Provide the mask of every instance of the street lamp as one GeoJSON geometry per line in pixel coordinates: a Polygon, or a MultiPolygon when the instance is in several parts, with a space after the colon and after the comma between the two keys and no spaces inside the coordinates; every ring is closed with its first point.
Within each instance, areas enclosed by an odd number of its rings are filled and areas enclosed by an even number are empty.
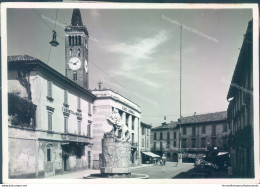
{"type": "Polygon", "coordinates": [[[180,121],[179,136],[179,146],[180,150],[179,148],[178,159],[178,164],[181,164],[182,162],[182,152],[181,148],[182,150],[181,143],[181,128],[182,122],[181,107],[182,106],[181,99],[182,99],[181,94],[182,88],[181,90],[182,86],[181,88],[182,84],[182,25],[181,23],[180,30],[180,121]]]}

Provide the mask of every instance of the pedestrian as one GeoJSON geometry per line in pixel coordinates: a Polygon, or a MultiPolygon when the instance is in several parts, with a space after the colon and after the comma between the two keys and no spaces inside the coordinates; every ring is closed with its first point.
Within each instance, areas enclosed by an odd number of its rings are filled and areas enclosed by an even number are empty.
{"type": "Polygon", "coordinates": [[[166,158],[164,153],[162,157],[163,164],[165,167],[166,162],[166,158]]]}
{"type": "Polygon", "coordinates": [[[227,169],[228,173],[228,177],[231,178],[232,178],[233,174],[232,167],[230,164],[227,169]]]}

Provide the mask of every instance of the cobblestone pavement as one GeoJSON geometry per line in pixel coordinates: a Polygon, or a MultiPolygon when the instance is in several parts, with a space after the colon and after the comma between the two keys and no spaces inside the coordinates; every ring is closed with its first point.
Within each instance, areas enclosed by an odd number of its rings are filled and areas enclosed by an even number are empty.
{"type": "Polygon", "coordinates": [[[132,173],[136,173],[149,175],[149,179],[171,179],[175,176],[182,172],[186,172],[190,170],[194,167],[194,164],[192,163],[184,163],[180,165],[177,165],[176,162],[166,162],[166,165],[164,166],[154,165],[150,167],[146,167],[134,169],[133,168],[132,173]]]}
{"type": "MultiPolygon", "coordinates": [[[[82,170],[80,171],[74,172],[62,173],[64,174],[54,176],[46,177],[46,179],[83,179],[84,176],[89,176],[91,174],[97,174],[101,172],[98,170],[82,170]]],[[[134,170],[137,169],[150,167],[154,165],[152,164],[144,164],[140,165],[131,167],[133,171],[134,170]]]]}

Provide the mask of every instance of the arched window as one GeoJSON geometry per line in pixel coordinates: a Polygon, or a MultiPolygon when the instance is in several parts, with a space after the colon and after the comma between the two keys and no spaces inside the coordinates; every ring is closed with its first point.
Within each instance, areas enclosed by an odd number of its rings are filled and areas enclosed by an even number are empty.
{"type": "Polygon", "coordinates": [[[69,36],[69,45],[71,45],[71,36],[69,36]]]}
{"type": "Polygon", "coordinates": [[[74,36],[72,36],[72,44],[74,47],[75,42],[74,44],[74,36]]]}
{"type": "Polygon", "coordinates": [[[78,45],[81,46],[81,36],[78,36],[78,45]]]}
{"type": "Polygon", "coordinates": [[[73,73],[73,80],[76,81],[77,81],[77,72],[75,70],[73,73]]]}
{"type": "Polygon", "coordinates": [[[81,54],[80,53],[80,49],[78,49],[78,56],[79,58],[81,54]]]}
{"type": "Polygon", "coordinates": [[[75,42],[75,46],[77,46],[78,41],[77,40],[77,36],[74,36],[75,42]]]}

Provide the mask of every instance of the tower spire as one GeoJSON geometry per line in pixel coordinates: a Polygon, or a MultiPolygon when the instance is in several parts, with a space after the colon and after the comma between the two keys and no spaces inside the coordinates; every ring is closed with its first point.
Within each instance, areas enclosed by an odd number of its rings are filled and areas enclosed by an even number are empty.
{"type": "Polygon", "coordinates": [[[71,22],[71,26],[83,26],[81,15],[80,10],[78,9],[73,9],[73,12],[71,22]]]}

